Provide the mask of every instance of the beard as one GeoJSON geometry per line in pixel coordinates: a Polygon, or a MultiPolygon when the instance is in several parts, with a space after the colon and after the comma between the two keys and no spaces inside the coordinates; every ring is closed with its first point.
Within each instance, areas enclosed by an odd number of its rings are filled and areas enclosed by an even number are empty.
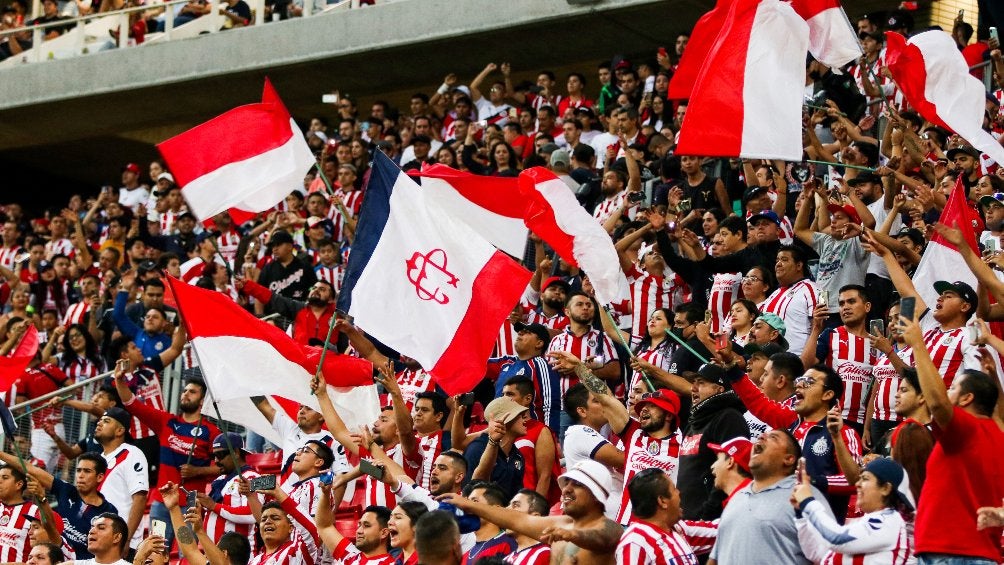
{"type": "Polygon", "coordinates": [[[309,306],[318,307],[325,307],[328,303],[319,297],[315,296],[308,296],[307,302],[309,306]]]}
{"type": "Polygon", "coordinates": [[[559,311],[563,309],[565,304],[563,300],[557,299],[550,298],[552,299],[544,299],[543,302],[546,305],[551,308],[559,311]]]}
{"type": "Polygon", "coordinates": [[[642,426],[642,430],[646,433],[651,434],[658,431],[662,429],[666,421],[666,414],[662,414],[657,416],[655,415],[651,416],[647,425],[642,426]]]}

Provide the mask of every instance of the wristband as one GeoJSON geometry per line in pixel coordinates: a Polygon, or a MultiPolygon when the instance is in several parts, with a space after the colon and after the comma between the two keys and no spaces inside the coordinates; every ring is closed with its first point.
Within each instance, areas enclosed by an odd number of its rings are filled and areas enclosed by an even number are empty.
{"type": "Polygon", "coordinates": [[[449,87],[445,82],[437,89],[437,93],[441,95],[445,94],[449,91],[449,87]]]}
{"type": "Polygon", "coordinates": [[[502,440],[494,440],[489,437],[488,439],[488,443],[494,446],[499,447],[500,445],[500,441],[502,440]]]}

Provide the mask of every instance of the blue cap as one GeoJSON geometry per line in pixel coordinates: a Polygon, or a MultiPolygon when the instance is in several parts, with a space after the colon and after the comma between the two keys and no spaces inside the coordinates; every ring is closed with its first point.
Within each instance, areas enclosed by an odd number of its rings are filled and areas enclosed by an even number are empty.
{"type": "Polygon", "coordinates": [[[229,451],[231,447],[235,450],[244,451],[244,440],[240,434],[233,432],[228,432],[217,435],[212,442],[212,451],[218,451],[225,450],[229,451]],[[229,447],[228,444],[228,437],[229,439],[229,447]]]}
{"type": "Polygon", "coordinates": [[[445,511],[453,515],[457,522],[460,534],[472,533],[480,529],[481,525],[480,518],[475,515],[466,514],[464,511],[449,503],[444,502],[440,502],[438,509],[445,511]]]}
{"type": "Polygon", "coordinates": [[[870,462],[863,468],[863,472],[868,472],[875,476],[880,482],[892,484],[896,493],[901,501],[911,510],[915,508],[916,504],[909,486],[909,478],[907,473],[903,467],[895,461],[889,458],[882,457],[875,459],[870,462]]]}
{"type": "Polygon", "coordinates": [[[747,218],[747,222],[751,224],[761,219],[767,219],[773,222],[779,226],[781,226],[781,220],[779,216],[772,210],[762,210],[761,212],[749,215],[747,218]]]}

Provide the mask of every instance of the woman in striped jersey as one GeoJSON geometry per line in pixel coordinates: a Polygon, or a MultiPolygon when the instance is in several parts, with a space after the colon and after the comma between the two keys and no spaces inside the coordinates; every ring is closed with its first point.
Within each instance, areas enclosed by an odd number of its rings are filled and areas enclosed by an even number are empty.
{"type": "Polygon", "coordinates": [[[915,506],[906,472],[899,464],[889,458],[878,458],[865,466],[857,483],[857,503],[864,516],[841,526],[825,509],[825,504],[815,499],[812,494],[809,476],[804,471],[804,459],[800,466],[802,480],[797,484],[792,494],[792,504],[795,508],[799,542],[805,555],[814,563],[825,565],[848,563],[867,565],[902,565],[915,563],[912,534],[903,515],[911,513],[915,506]]]}
{"type": "Polygon", "coordinates": [[[654,368],[659,368],[667,372],[672,351],[672,342],[668,339],[667,332],[672,326],[674,315],[670,308],[660,308],[653,311],[649,317],[647,324],[647,336],[632,335],[615,327],[611,321],[610,316],[600,316],[605,332],[616,343],[629,342],[632,352],[632,360],[631,365],[634,370],[628,385],[629,391],[637,387],[639,383],[645,381],[644,376],[654,368]]]}

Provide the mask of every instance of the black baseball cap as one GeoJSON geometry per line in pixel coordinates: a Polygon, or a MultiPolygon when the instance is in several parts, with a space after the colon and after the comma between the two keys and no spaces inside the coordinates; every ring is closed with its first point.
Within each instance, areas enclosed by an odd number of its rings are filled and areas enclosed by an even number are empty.
{"type": "Polygon", "coordinates": [[[936,281],[933,286],[935,290],[939,295],[945,292],[950,291],[959,295],[963,300],[971,305],[975,308],[978,304],[978,297],[974,289],[967,283],[960,281],[951,282],[943,281],[936,281]]]}
{"type": "Polygon", "coordinates": [[[526,331],[534,334],[544,342],[545,346],[550,343],[551,338],[548,329],[543,325],[538,323],[528,324],[518,322],[513,325],[517,332],[522,332],[526,331]]]}
{"type": "Polygon", "coordinates": [[[271,235],[270,242],[273,246],[286,243],[291,245],[294,244],[293,238],[288,232],[284,231],[276,231],[271,235]]]}

